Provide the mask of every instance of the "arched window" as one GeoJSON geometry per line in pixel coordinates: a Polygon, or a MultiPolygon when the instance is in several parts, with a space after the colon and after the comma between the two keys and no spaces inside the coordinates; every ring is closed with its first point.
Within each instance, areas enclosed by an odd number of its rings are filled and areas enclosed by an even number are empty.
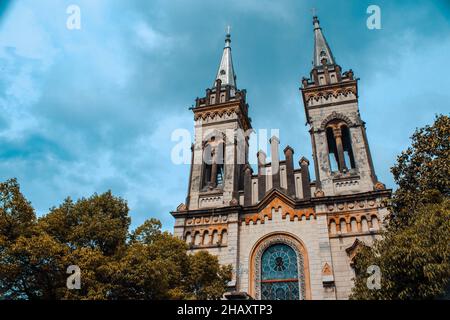
{"type": "Polygon", "coordinates": [[[212,162],[212,148],[210,144],[206,144],[203,151],[203,187],[206,188],[208,187],[211,180],[212,162]]]}
{"type": "Polygon", "coordinates": [[[346,219],[341,219],[340,222],[340,229],[341,233],[347,233],[347,224],[345,220],[346,219]]]}
{"type": "Polygon", "coordinates": [[[379,230],[380,229],[379,224],[378,218],[376,216],[372,216],[371,220],[372,224],[372,228],[375,230],[379,230]]]}
{"type": "Polygon", "coordinates": [[[266,249],[261,258],[261,296],[262,300],[300,300],[299,278],[297,255],[291,247],[285,244],[275,244],[266,249]]]}
{"type": "Polygon", "coordinates": [[[210,243],[210,236],[208,231],[206,230],[203,235],[203,243],[201,244],[205,245],[209,245],[210,243]]]}
{"type": "Polygon", "coordinates": [[[341,126],[344,155],[345,162],[347,166],[350,165],[350,168],[354,169],[355,168],[356,168],[352,149],[350,132],[348,127],[344,125],[345,126],[341,126]]]}
{"type": "Polygon", "coordinates": [[[324,76],[320,76],[319,78],[320,80],[319,81],[320,86],[321,85],[325,84],[325,80],[324,76]]]}
{"type": "Polygon", "coordinates": [[[336,223],[333,219],[330,223],[330,228],[329,226],[330,232],[330,234],[334,235],[335,233],[336,235],[336,223]]]}
{"type": "Polygon", "coordinates": [[[194,238],[194,245],[200,246],[202,243],[202,237],[200,233],[201,232],[196,232],[194,238]]]}
{"type": "Polygon", "coordinates": [[[225,145],[222,141],[216,142],[215,137],[212,137],[209,142],[205,144],[203,151],[203,171],[202,188],[203,190],[223,187],[224,173],[224,159],[225,145]]]}
{"type": "Polygon", "coordinates": [[[351,218],[351,232],[358,232],[358,230],[356,218],[351,218]]]}
{"type": "Polygon", "coordinates": [[[212,236],[213,240],[212,244],[215,245],[219,242],[219,234],[216,229],[215,231],[214,229],[212,236]]]}
{"type": "Polygon", "coordinates": [[[217,171],[216,182],[217,186],[223,186],[224,178],[224,159],[225,145],[222,141],[217,147],[217,157],[216,155],[217,171]]]}
{"type": "Polygon", "coordinates": [[[334,138],[333,129],[329,126],[326,130],[327,139],[329,155],[330,168],[332,172],[334,172],[339,171],[338,160],[338,153],[336,143],[334,138]]]}
{"type": "Polygon", "coordinates": [[[226,230],[223,230],[222,233],[221,243],[222,245],[226,245],[228,241],[228,234],[226,230]]]}
{"type": "Polygon", "coordinates": [[[328,147],[329,156],[330,168],[332,172],[345,171],[349,168],[354,169],[356,168],[352,147],[350,131],[346,123],[338,119],[336,119],[328,123],[326,130],[326,135],[328,147]]]}
{"type": "Polygon", "coordinates": [[[365,232],[369,231],[368,222],[366,218],[367,217],[362,217],[361,220],[361,228],[363,232],[365,232]]]}
{"type": "Polygon", "coordinates": [[[185,238],[185,240],[187,244],[191,244],[192,240],[192,237],[190,232],[187,232],[185,238]]]}
{"type": "Polygon", "coordinates": [[[331,83],[336,83],[336,77],[333,73],[331,76],[331,83]]]}

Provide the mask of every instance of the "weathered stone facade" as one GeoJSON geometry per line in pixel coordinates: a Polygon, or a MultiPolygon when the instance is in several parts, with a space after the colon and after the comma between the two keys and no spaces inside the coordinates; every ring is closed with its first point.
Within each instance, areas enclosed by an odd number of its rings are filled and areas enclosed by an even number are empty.
{"type": "MultiPolygon", "coordinates": [[[[366,137],[365,125],[359,115],[357,82],[351,70],[343,73],[334,58],[315,16],[314,21],[315,44],[314,65],[309,79],[303,78],[301,91],[312,142],[315,180],[310,179],[309,160],[301,156],[298,169],[294,165],[294,150],[288,146],[283,151],[285,160],[279,160],[279,141],[277,137],[270,139],[272,163],[266,163],[266,155],[261,150],[258,154],[258,169],[255,175],[248,161],[248,137],[239,133],[251,129],[245,90],[238,90],[231,57],[231,40],[228,34],[223,56],[213,88],[207,89],[205,97],[197,100],[193,110],[195,122],[195,141],[192,148],[192,161],[188,193],[186,204],[182,204],[172,214],[175,218],[174,234],[188,243],[191,251],[206,250],[218,256],[221,264],[232,264],[234,271],[233,279],[229,285],[231,291],[245,292],[257,299],[267,298],[271,294],[286,294],[283,290],[293,283],[297,286],[291,293],[299,299],[347,299],[350,293],[353,275],[352,260],[359,245],[369,245],[377,237],[387,211],[383,202],[391,193],[376,177],[366,137]],[[269,279],[262,274],[268,270],[262,267],[263,254],[278,243],[291,248],[296,261],[289,261],[295,268],[298,279],[269,279]],[[262,284],[273,289],[278,282],[277,293],[262,292],[262,284]]],[[[279,272],[285,268],[281,250],[275,266],[279,272]]]]}

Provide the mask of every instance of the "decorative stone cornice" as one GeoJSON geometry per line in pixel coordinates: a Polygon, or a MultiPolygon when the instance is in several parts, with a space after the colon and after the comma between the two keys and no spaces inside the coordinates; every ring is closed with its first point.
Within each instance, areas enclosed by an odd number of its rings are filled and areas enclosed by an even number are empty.
{"type": "Polygon", "coordinates": [[[353,88],[355,87],[349,87],[342,89],[332,90],[313,92],[305,93],[305,101],[307,102],[312,99],[316,101],[318,101],[322,98],[326,99],[327,100],[331,97],[338,98],[339,95],[343,95],[343,96],[347,97],[350,93],[356,96],[357,94],[356,89],[353,88]]]}
{"type": "Polygon", "coordinates": [[[306,87],[302,88],[300,88],[304,94],[316,93],[321,92],[336,92],[340,90],[345,91],[350,89],[353,93],[357,94],[357,79],[353,79],[353,80],[348,79],[345,81],[329,84],[319,85],[315,85],[312,83],[306,87]]]}
{"type": "Polygon", "coordinates": [[[239,109],[239,105],[232,105],[230,106],[217,107],[215,106],[211,107],[207,107],[194,109],[194,120],[196,121],[201,118],[204,120],[207,118],[209,118],[213,119],[217,116],[221,117],[225,114],[229,116],[233,114],[234,113],[238,113],[240,108],[239,109]]]}
{"type": "Polygon", "coordinates": [[[245,208],[239,205],[235,206],[212,208],[207,208],[192,210],[178,212],[178,211],[171,212],[172,216],[177,217],[191,218],[194,217],[201,217],[209,215],[215,215],[237,213],[246,215],[259,212],[277,196],[283,199],[290,206],[298,209],[302,209],[323,204],[329,205],[344,202],[364,201],[368,199],[386,198],[390,198],[392,193],[392,189],[376,190],[367,192],[334,196],[324,196],[318,197],[318,195],[310,199],[294,199],[276,189],[272,189],[264,198],[263,201],[253,206],[245,208]]]}
{"type": "Polygon", "coordinates": [[[251,125],[251,121],[247,114],[247,105],[239,101],[233,101],[225,103],[205,106],[191,109],[194,113],[194,122],[200,119],[204,120],[209,119],[215,119],[216,117],[231,116],[235,114],[241,123],[245,131],[252,129],[251,125]]]}

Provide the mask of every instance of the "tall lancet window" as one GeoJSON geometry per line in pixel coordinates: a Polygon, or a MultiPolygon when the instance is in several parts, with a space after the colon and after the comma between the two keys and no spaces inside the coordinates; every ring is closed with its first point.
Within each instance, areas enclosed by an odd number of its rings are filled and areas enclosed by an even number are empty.
{"type": "Polygon", "coordinates": [[[211,180],[212,166],[212,156],[213,152],[212,148],[210,144],[206,144],[204,147],[203,154],[203,181],[202,186],[203,188],[207,188],[211,180]]]}
{"type": "Polygon", "coordinates": [[[337,148],[333,132],[333,128],[329,127],[326,130],[327,139],[329,156],[330,168],[332,172],[340,171],[339,170],[339,164],[337,148]]]}
{"type": "Polygon", "coordinates": [[[202,189],[205,190],[223,187],[224,179],[224,158],[225,146],[223,140],[217,141],[215,137],[212,137],[209,142],[205,144],[203,152],[203,178],[202,189]]]}
{"type": "Polygon", "coordinates": [[[268,248],[263,254],[261,260],[261,296],[262,300],[300,300],[300,295],[299,276],[297,255],[291,247],[285,244],[277,244],[268,248]]]}
{"type": "Polygon", "coordinates": [[[217,145],[216,150],[216,154],[215,163],[217,164],[216,181],[216,185],[219,187],[223,187],[224,173],[224,161],[225,163],[224,157],[225,149],[225,145],[222,141],[217,145]]]}
{"type": "Polygon", "coordinates": [[[352,149],[350,132],[349,128],[345,125],[343,125],[342,127],[341,125],[342,136],[344,155],[345,162],[348,168],[356,169],[354,157],[352,149]]]}
{"type": "Polygon", "coordinates": [[[346,123],[338,120],[328,123],[326,130],[326,134],[328,147],[330,167],[331,171],[335,172],[339,171],[344,172],[350,169],[356,168],[352,147],[350,131],[346,123]]]}

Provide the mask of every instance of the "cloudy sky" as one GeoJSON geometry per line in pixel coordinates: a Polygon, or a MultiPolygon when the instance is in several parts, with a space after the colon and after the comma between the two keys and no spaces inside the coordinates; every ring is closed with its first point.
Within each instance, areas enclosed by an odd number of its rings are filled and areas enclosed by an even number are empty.
{"type": "Polygon", "coordinates": [[[311,145],[299,92],[300,79],[310,73],[313,48],[311,8],[316,8],[323,28],[337,61],[345,70],[352,68],[360,79],[360,108],[362,117],[367,123],[369,140],[379,178],[390,187],[395,187],[389,170],[399,153],[408,146],[410,136],[415,128],[432,122],[435,114],[450,112],[450,83],[448,58],[450,54],[450,0],[406,1],[325,0],[321,1],[293,0],[231,0],[223,1],[189,0],[60,0],[0,0],[0,180],[17,177],[24,193],[41,216],[68,196],[77,198],[110,190],[128,200],[134,228],[149,217],[158,217],[169,231],[174,224],[169,212],[186,198],[189,167],[171,163],[172,131],[178,128],[193,129],[193,114],[188,109],[213,81],[222,52],[225,27],[231,24],[233,54],[238,86],[247,89],[253,128],[279,128],[282,147],[289,144],[296,150],[296,157],[311,157],[311,145]],[[371,3],[381,7],[382,30],[369,30],[366,26],[367,8],[371,3]],[[69,30],[66,26],[68,5],[77,4],[81,10],[81,30],[69,30]]]}

